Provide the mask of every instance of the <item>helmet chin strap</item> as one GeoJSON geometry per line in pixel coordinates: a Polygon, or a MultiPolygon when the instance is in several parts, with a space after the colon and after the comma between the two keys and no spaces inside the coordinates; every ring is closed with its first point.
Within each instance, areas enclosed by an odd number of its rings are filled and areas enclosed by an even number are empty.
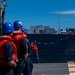
{"type": "Polygon", "coordinates": [[[13,32],[12,32],[8,35],[12,37],[13,36],[13,32]]]}

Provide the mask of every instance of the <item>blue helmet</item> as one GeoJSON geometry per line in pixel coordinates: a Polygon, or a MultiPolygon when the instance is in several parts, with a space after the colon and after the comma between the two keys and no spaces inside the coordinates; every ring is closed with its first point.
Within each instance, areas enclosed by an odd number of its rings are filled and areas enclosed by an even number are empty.
{"type": "Polygon", "coordinates": [[[16,20],[13,25],[14,25],[14,28],[21,28],[22,26],[22,22],[18,20],[16,20]]]}
{"type": "Polygon", "coordinates": [[[22,27],[22,30],[25,34],[27,31],[28,30],[24,27],[22,27]]]}
{"type": "Polygon", "coordinates": [[[2,27],[2,32],[7,33],[15,31],[14,30],[14,28],[12,24],[13,23],[7,22],[3,24],[2,27]]]}

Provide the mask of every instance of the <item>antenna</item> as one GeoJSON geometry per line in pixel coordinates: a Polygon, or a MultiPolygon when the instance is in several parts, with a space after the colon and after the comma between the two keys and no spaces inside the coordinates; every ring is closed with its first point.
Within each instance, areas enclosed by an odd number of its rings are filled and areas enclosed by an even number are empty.
{"type": "Polygon", "coordinates": [[[5,11],[6,0],[2,0],[2,2],[0,4],[0,34],[1,32],[2,26],[4,21],[4,17],[5,11]]]}
{"type": "Polygon", "coordinates": [[[58,34],[60,34],[60,0],[58,0],[58,2],[59,14],[58,13],[59,17],[59,21],[58,19],[59,22],[58,27],[58,34]]]}

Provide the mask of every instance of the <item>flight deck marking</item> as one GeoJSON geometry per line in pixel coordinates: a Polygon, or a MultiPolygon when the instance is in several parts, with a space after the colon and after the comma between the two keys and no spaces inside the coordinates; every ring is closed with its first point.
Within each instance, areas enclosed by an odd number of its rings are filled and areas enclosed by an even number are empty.
{"type": "Polygon", "coordinates": [[[71,75],[75,75],[75,65],[74,61],[68,61],[68,65],[69,73],[71,75]]]}
{"type": "Polygon", "coordinates": [[[47,75],[39,72],[38,72],[33,72],[33,74],[38,75],[47,75]]]}

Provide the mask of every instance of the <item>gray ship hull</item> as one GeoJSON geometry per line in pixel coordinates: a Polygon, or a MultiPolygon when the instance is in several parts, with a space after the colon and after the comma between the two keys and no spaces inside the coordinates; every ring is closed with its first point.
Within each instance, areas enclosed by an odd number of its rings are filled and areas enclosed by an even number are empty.
{"type": "MultiPolygon", "coordinates": [[[[30,42],[33,42],[35,39],[37,42],[38,47],[39,51],[38,49],[39,58],[40,62],[48,62],[46,63],[51,62],[61,62],[74,61],[75,59],[75,35],[64,35],[58,34],[60,35],[54,34],[28,34],[28,38],[30,42]]],[[[32,53],[30,57],[33,63],[34,62],[38,62],[36,54],[36,52],[32,51],[32,53]]]]}

